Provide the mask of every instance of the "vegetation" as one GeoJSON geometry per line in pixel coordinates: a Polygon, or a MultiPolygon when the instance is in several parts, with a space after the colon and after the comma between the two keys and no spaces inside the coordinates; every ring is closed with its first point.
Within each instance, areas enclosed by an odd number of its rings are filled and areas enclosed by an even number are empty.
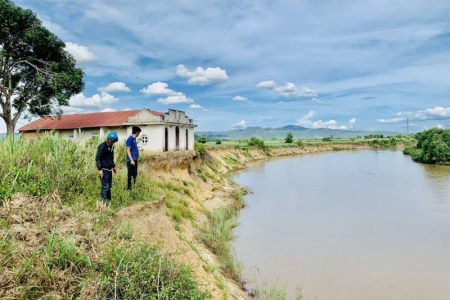
{"type": "Polygon", "coordinates": [[[195,141],[194,144],[194,150],[199,153],[201,154],[205,152],[206,150],[204,144],[205,143],[201,143],[197,141],[195,141]]]}
{"type": "Polygon", "coordinates": [[[251,146],[259,148],[263,150],[267,149],[266,148],[266,147],[263,140],[261,140],[255,137],[253,137],[248,141],[247,142],[248,146],[251,146]]]}
{"type": "Polygon", "coordinates": [[[411,146],[404,149],[403,153],[410,155],[413,160],[419,162],[430,164],[450,164],[450,130],[448,129],[433,128],[416,134],[417,143],[416,146],[411,146]]]}
{"type": "Polygon", "coordinates": [[[76,67],[75,59],[65,50],[65,43],[44,27],[41,22],[31,10],[25,10],[16,6],[10,0],[0,0],[0,103],[2,110],[0,115],[6,123],[7,135],[12,135],[19,117],[26,111],[35,116],[42,116],[62,113],[61,107],[68,105],[71,96],[81,92],[84,86],[82,69],[76,67]]]}
{"type": "MultiPolygon", "coordinates": [[[[122,207],[129,206],[139,201],[154,201],[164,198],[165,212],[173,221],[175,229],[182,233],[187,223],[196,226],[193,205],[208,217],[207,225],[200,230],[199,239],[218,256],[219,266],[211,264],[203,267],[214,275],[218,287],[226,291],[225,276],[240,280],[242,267],[231,246],[237,213],[244,205],[243,190],[236,190],[233,203],[208,211],[194,195],[195,183],[188,180],[155,181],[140,172],[139,182],[131,193],[126,191],[126,169],[121,167],[113,180],[113,203],[108,211],[92,214],[99,199],[99,184],[93,160],[98,140],[79,145],[63,139],[56,134],[47,133],[37,140],[26,140],[21,137],[8,137],[0,142],[0,200],[10,208],[0,210],[0,266],[3,276],[0,281],[0,298],[12,296],[1,294],[6,286],[16,286],[14,297],[23,299],[80,298],[106,298],[129,299],[149,298],[172,299],[209,299],[210,295],[200,289],[193,279],[191,267],[175,263],[171,254],[163,254],[157,246],[134,238],[132,228],[125,223],[115,229],[115,234],[105,233],[105,228],[122,207]],[[16,231],[18,219],[36,224],[41,238],[31,247],[23,247],[24,237],[16,231]],[[23,205],[33,205],[26,210],[23,206],[13,206],[11,201],[21,193],[29,196],[23,205]],[[75,218],[78,223],[71,225],[72,230],[64,231],[59,224],[71,224],[75,218]]],[[[220,167],[205,150],[210,147],[229,147],[236,144],[242,147],[241,156],[235,156],[232,150],[222,157],[229,171],[244,166],[243,158],[252,158],[255,152],[250,148],[289,147],[320,147],[325,144],[328,149],[337,149],[343,145],[367,145],[368,141],[333,139],[330,143],[319,140],[299,140],[295,143],[286,144],[284,140],[263,141],[256,138],[239,141],[224,141],[220,146],[211,141],[204,144],[196,142],[196,147],[202,147],[202,154],[194,163],[196,169],[190,169],[191,173],[210,185],[221,186],[217,183],[223,178],[220,167]]],[[[264,285],[258,288],[257,299],[286,299],[285,288],[264,285]]],[[[116,158],[125,157],[124,146],[118,143],[116,150],[116,158]]],[[[407,143],[405,138],[395,138],[398,143],[407,143]]],[[[301,300],[301,293],[296,298],[301,300]]],[[[191,244],[192,250],[197,246],[191,244]]]]}
{"type": "Polygon", "coordinates": [[[238,211],[245,206],[242,190],[236,192],[234,205],[228,206],[222,206],[216,209],[211,213],[209,215],[209,222],[201,236],[201,240],[217,255],[222,265],[222,269],[231,277],[237,280],[240,280],[242,275],[242,264],[236,257],[230,246],[230,242],[234,239],[233,228],[238,225],[236,216],[238,211]]]}
{"type": "MultiPolygon", "coordinates": [[[[43,197],[50,194],[55,193],[62,199],[63,204],[78,206],[91,211],[95,209],[99,198],[99,180],[96,172],[92,172],[95,168],[94,161],[96,146],[91,144],[79,145],[64,139],[55,134],[44,134],[41,138],[34,140],[27,140],[20,137],[9,137],[4,140],[0,141],[0,201],[11,199],[12,195],[16,193],[22,193],[33,196],[43,197]]],[[[125,168],[119,168],[119,172],[114,178],[112,190],[114,200],[112,204],[115,209],[127,206],[136,201],[156,199],[161,194],[156,191],[156,186],[143,179],[130,194],[125,190],[127,173],[125,168]]],[[[124,146],[118,143],[116,149],[116,158],[125,157],[125,151],[124,146]]]]}
{"type": "Polygon", "coordinates": [[[286,137],[285,139],[285,143],[293,143],[294,139],[293,140],[293,136],[291,132],[289,132],[286,137]]]}
{"type": "MultiPolygon", "coordinates": [[[[126,168],[120,168],[113,180],[113,200],[108,211],[91,214],[97,207],[100,184],[96,175],[94,161],[97,141],[79,145],[63,139],[56,134],[47,133],[37,140],[26,140],[21,137],[8,137],[0,142],[0,200],[5,207],[0,209],[0,298],[29,299],[73,299],[78,298],[94,299],[210,299],[210,293],[200,290],[189,267],[176,263],[172,255],[162,254],[155,245],[133,238],[131,226],[119,226],[114,235],[110,235],[105,227],[119,209],[140,201],[160,200],[162,195],[166,197],[168,215],[177,223],[182,219],[190,220],[192,215],[183,197],[191,197],[189,184],[162,183],[149,180],[145,173],[141,173],[134,191],[126,191],[126,168]],[[20,230],[23,222],[27,219],[28,228],[20,230]],[[24,237],[39,233],[29,241],[24,237]]],[[[116,144],[116,161],[125,156],[124,145],[116,144]]]]}

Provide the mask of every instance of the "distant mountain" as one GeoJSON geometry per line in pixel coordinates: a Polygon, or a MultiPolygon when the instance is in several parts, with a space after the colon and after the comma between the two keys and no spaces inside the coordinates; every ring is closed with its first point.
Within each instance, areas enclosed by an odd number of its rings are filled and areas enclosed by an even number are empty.
{"type": "MultiPolygon", "coordinates": [[[[6,137],[6,133],[0,133],[0,139],[2,139],[6,137]]],[[[20,134],[17,132],[15,132],[14,135],[17,136],[20,134]]]]}
{"type": "Polygon", "coordinates": [[[382,134],[385,136],[394,136],[402,134],[398,132],[382,131],[355,131],[349,130],[327,129],[323,128],[315,129],[311,129],[295,125],[288,125],[283,127],[275,128],[249,127],[244,129],[236,130],[213,132],[215,131],[197,131],[195,135],[213,139],[224,139],[231,140],[250,139],[252,136],[263,140],[280,139],[284,139],[288,133],[291,133],[295,139],[320,139],[332,136],[335,138],[349,138],[361,136],[362,137],[372,134],[382,134]]]}

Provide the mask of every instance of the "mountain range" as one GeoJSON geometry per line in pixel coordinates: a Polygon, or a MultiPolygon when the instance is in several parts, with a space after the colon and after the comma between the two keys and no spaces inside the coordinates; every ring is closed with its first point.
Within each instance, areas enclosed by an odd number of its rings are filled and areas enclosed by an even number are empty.
{"type": "Polygon", "coordinates": [[[363,137],[372,134],[378,135],[383,134],[383,136],[392,136],[401,135],[403,133],[386,131],[361,131],[349,130],[329,129],[323,128],[313,129],[295,125],[289,125],[277,128],[248,127],[244,129],[225,131],[220,131],[216,132],[212,131],[197,131],[195,135],[213,139],[237,140],[244,139],[250,139],[252,136],[263,140],[280,139],[284,139],[288,133],[292,134],[294,139],[321,139],[325,137],[344,138],[363,137]]]}

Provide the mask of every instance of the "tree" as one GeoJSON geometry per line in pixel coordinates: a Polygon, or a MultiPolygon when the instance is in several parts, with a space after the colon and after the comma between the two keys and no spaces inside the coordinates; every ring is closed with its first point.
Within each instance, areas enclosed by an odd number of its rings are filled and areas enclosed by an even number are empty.
{"type": "Polygon", "coordinates": [[[289,132],[286,137],[285,139],[285,143],[293,143],[294,140],[293,137],[292,133],[289,132]]]}
{"type": "Polygon", "coordinates": [[[65,43],[45,28],[35,14],[30,10],[25,10],[16,6],[10,0],[0,0],[0,105],[1,109],[0,116],[5,121],[7,129],[7,135],[12,135],[18,120],[23,113],[27,111],[28,117],[35,116],[41,117],[51,114],[62,115],[62,106],[69,106],[69,100],[72,95],[82,92],[84,86],[82,69],[76,67],[75,59],[65,49],[65,43]]]}

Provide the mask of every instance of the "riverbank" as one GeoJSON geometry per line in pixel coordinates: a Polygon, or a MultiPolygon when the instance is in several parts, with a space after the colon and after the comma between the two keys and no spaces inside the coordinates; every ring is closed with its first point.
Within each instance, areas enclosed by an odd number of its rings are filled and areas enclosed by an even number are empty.
{"type": "MultiPolygon", "coordinates": [[[[224,206],[228,207],[236,204],[237,194],[246,192],[228,177],[233,172],[245,168],[248,162],[276,157],[335,151],[370,149],[371,147],[366,144],[348,145],[328,145],[297,147],[273,147],[269,149],[225,147],[210,148],[193,160],[189,166],[184,163],[182,168],[164,168],[160,160],[148,164],[149,170],[157,170],[153,175],[153,180],[163,180],[169,182],[177,182],[182,181],[193,182],[192,197],[185,198],[193,214],[193,221],[182,221],[177,230],[173,228],[173,223],[160,212],[160,218],[155,218],[156,222],[151,223],[147,215],[142,218],[133,217],[133,223],[137,224],[144,223],[146,228],[158,228],[155,230],[142,230],[141,235],[161,238],[162,248],[169,252],[179,249],[179,258],[193,267],[197,278],[202,286],[206,286],[213,294],[213,299],[252,299],[244,289],[243,282],[235,278],[234,274],[227,274],[218,256],[214,253],[214,249],[209,248],[201,242],[201,234],[210,224],[208,217],[216,210],[224,206]],[[163,237],[166,232],[170,232],[170,238],[163,237]],[[161,223],[161,218],[166,220],[161,223]]],[[[137,206],[134,210],[141,210],[137,206]]]]}
{"type": "MultiPolygon", "coordinates": [[[[2,182],[0,189],[4,204],[0,211],[0,258],[2,269],[0,281],[0,297],[24,298],[99,299],[109,296],[142,294],[142,288],[134,286],[142,277],[152,289],[144,292],[162,294],[169,290],[177,292],[186,291],[183,297],[198,299],[249,299],[240,280],[240,264],[227,244],[233,238],[232,229],[236,224],[234,216],[241,207],[244,190],[228,178],[231,172],[244,168],[248,162],[276,156],[293,155],[326,151],[351,150],[368,148],[368,145],[327,145],[298,147],[244,148],[236,147],[209,149],[202,153],[184,152],[142,158],[140,165],[138,187],[130,193],[125,191],[126,170],[122,167],[114,180],[112,206],[107,210],[96,209],[95,204],[98,192],[98,180],[92,170],[93,147],[79,148],[50,135],[42,139],[38,145],[20,140],[2,142],[1,147],[2,182]]],[[[118,148],[118,157],[122,157],[124,149],[118,148]]]]}

